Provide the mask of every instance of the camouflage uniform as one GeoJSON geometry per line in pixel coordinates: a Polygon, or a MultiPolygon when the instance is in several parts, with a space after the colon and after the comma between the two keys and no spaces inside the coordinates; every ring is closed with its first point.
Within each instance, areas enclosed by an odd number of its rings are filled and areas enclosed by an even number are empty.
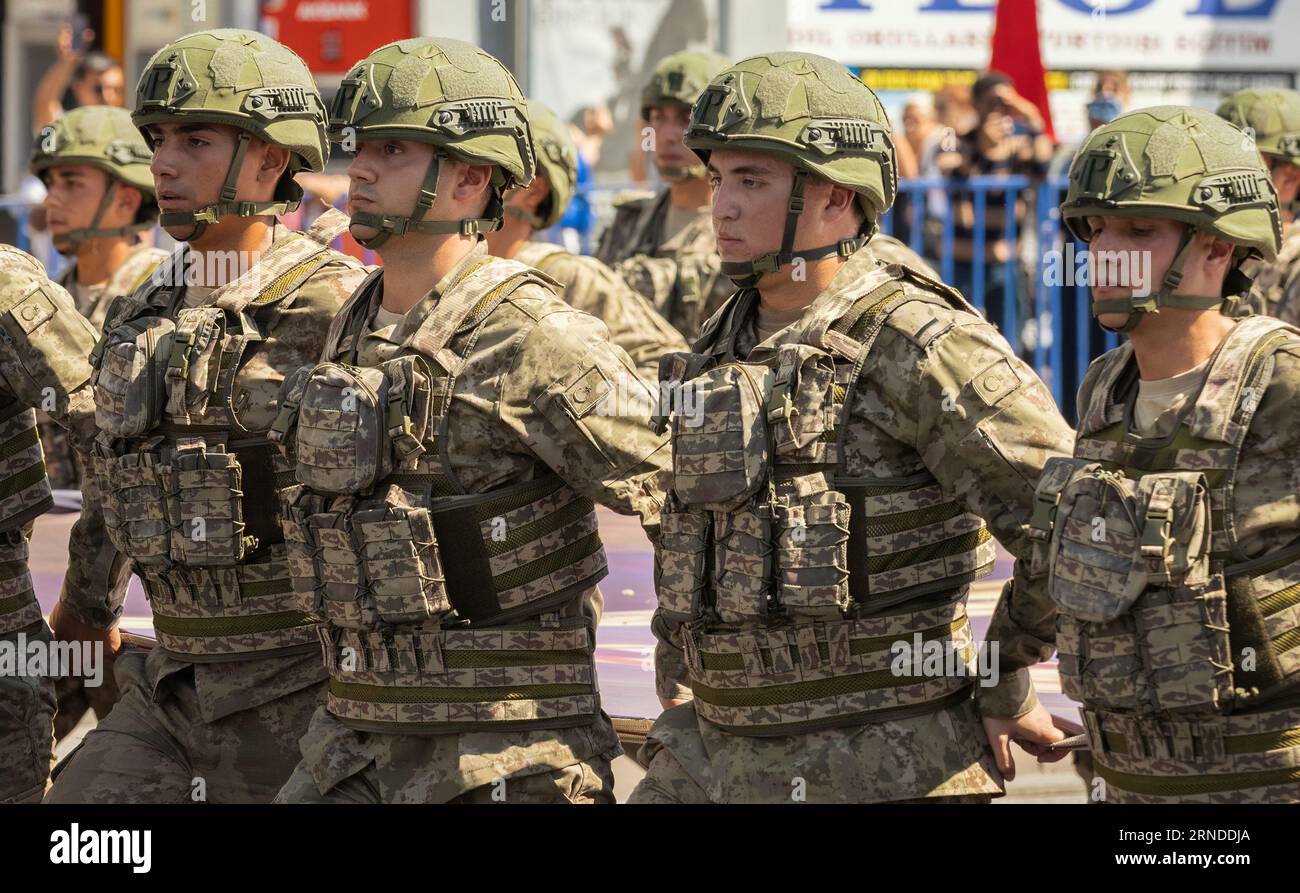
{"type": "Polygon", "coordinates": [[[561,290],[560,295],[569,305],[601,320],[608,328],[610,341],[629,355],[641,377],[650,382],[657,381],[659,358],[666,353],[687,348],[685,341],[641,296],[632,291],[606,266],[594,258],[570,254],[558,246],[528,241],[516,252],[514,259],[543,271],[555,280],[561,290]]]}
{"type": "MultiPolygon", "coordinates": [[[[667,468],[664,440],[649,431],[650,394],[624,352],[610,343],[604,324],[558,300],[546,276],[515,261],[490,258],[482,241],[393,326],[376,326],[383,291],[381,269],[353,296],[335,321],[320,364],[286,383],[285,411],[276,423],[305,487],[284,521],[301,607],[322,617],[330,695],[302,741],[303,761],[278,796],[277,802],[613,802],[610,761],[620,753],[618,738],[600,703],[593,658],[602,598],[596,583],[608,572],[592,502],[640,517],[648,533],[655,534],[667,468]],[[621,409],[618,394],[639,398],[639,406],[621,409]],[[363,392],[377,396],[347,406],[347,396],[363,392]]],[[[533,175],[521,94],[506,69],[483,51],[458,41],[420,37],[378,49],[345,78],[330,118],[367,140],[367,128],[433,143],[435,169],[454,135],[426,125],[457,106],[463,90],[492,109],[488,120],[517,122],[511,132],[468,133],[454,148],[458,157],[497,164],[503,189],[533,175]],[[471,75],[466,83],[444,79],[434,106],[410,104],[416,89],[399,75],[436,64],[471,75]]],[[[465,232],[466,221],[427,221],[421,214],[376,218],[394,231],[417,225],[465,232]]],[[[485,219],[467,225],[493,228],[499,194],[485,219]]]]}
{"type": "Polygon", "coordinates": [[[1300,227],[1293,223],[1288,230],[1275,260],[1262,266],[1254,278],[1246,304],[1255,313],[1268,315],[1293,325],[1300,325],[1300,227]]]}
{"type": "MultiPolygon", "coordinates": [[[[660,715],[640,756],[647,772],[631,802],[874,802],[935,798],[986,799],[1004,790],[972,701],[974,646],[965,608],[970,582],[992,571],[996,537],[1015,555],[1025,555],[1034,482],[1045,460],[1064,451],[1071,436],[1044,385],[958,293],[906,266],[882,265],[867,243],[870,231],[856,239],[805,252],[815,258],[854,247],[832,282],[793,324],[758,344],[754,325],[760,293],[744,287],[710,320],[693,353],[664,359],[664,378],[696,394],[693,407],[672,415],[674,483],[663,510],[656,564],[659,695],[693,700],[660,715]],[[931,672],[895,668],[894,644],[910,647],[914,636],[950,650],[958,664],[931,672]]],[[[818,174],[855,190],[872,224],[893,199],[895,165],[884,112],[874,94],[835,62],[808,54],[775,53],[741,62],[715,79],[695,108],[687,143],[703,157],[724,138],[740,150],[765,151],[746,135],[795,137],[832,115],[856,132],[880,134],[871,154],[782,151],[796,167],[795,189],[818,161],[830,162],[818,174]],[[756,92],[765,100],[761,115],[748,115],[741,97],[756,92]]],[[[794,255],[788,243],[779,252],[731,267],[738,278],[790,264],[794,255]]],[[[1011,586],[1034,591],[1044,583],[1017,560],[1011,586]]]]}
{"type": "Polygon", "coordinates": [[[686,338],[696,337],[704,321],[712,315],[735,287],[721,272],[709,207],[699,209],[696,219],[666,241],[662,234],[671,192],[666,188],[652,199],[636,199],[617,205],[615,218],[601,236],[594,257],[609,266],[636,292],[651,302],[655,309],[686,338]]]}
{"type": "Polygon", "coordinates": [[[941,276],[918,254],[908,245],[885,233],[877,233],[870,238],[869,247],[880,263],[908,266],[933,280],[942,281],[941,276]]]}
{"type": "MultiPolygon", "coordinates": [[[[1131,341],[1100,357],[1089,369],[1079,393],[1080,424],[1073,458],[1053,459],[1043,471],[1029,532],[1034,566],[1051,570],[1047,589],[1005,591],[988,634],[1000,641],[1007,668],[1027,666],[1057,647],[1063,690],[1080,702],[1099,784],[1093,796],[1106,802],[1300,802],[1300,613],[1295,592],[1300,591],[1300,517],[1294,497],[1300,439],[1294,408],[1300,383],[1300,330],[1265,316],[1238,321],[1209,360],[1193,398],[1140,433],[1133,418],[1139,375],[1131,341]]],[[[1237,263],[1276,252],[1279,228],[1276,195],[1255,151],[1242,147],[1241,132],[1199,109],[1159,106],[1123,115],[1094,132],[1075,159],[1061,216],[1077,237],[1088,241],[1090,216],[1120,213],[1174,219],[1209,232],[1240,247],[1237,263]],[[1236,201],[1219,201],[1224,182],[1236,201]]],[[[1156,293],[1156,307],[1166,302],[1165,288],[1156,293]]]]}
{"type": "MultiPolygon", "coordinates": [[[[86,288],[77,304],[77,310],[90,321],[97,332],[101,331],[109,305],[116,297],[132,293],[168,257],[165,251],[145,245],[138,245],[106,283],[86,288]]],[[[38,410],[39,429],[52,488],[81,490],[83,477],[79,459],[68,438],[66,431],[45,413],[38,410]]],[[[58,278],[57,282],[72,293],[76,274],[75,259],[58,278]]]]}
{"type": "MultiPolygon", "coordinates": [[[[644,297],[634,292],[604,264],[592,257],[574,255],[553,244],[529,241],[515,250],[511,258],[545,271],[563,287],[562,296],[569,305],[601,319],[609,329],[611,341],[629,354],[642,377],[649,381],[657,381],[659,357],[668,352],[685,349],[686,345],[680,334],[659,315],[644,297]]],[[[561,219],[573,196],[577,183],[577,150],[567,128],[549,108],[534,100],[529,102],[528,114],[539,178],[545,178],[549,191],[534,215],[514,205],[506,206],[506,213],[524,220],[536,231],[549,228],[561,219]]]]}
{"type": "MultiPolygon", "coordinates": [[[[366,274],[355,260],[327,248],[347,219],[327,211],[305,235],[275,224],[272,245],[241,275],[203,297],[184,284],[191,251],[183,245],[162,272],[113,306],[95,353],[95,422],[100,431],[92,451],[93,484],[73,536],[61,604],[89,625],[107,629],[119,619],[129,572],[138,574],[150,599],[159,646],[148,654],[126,651],[115,664],[123,698],[63,766],[47,798],[48,802],[264,802],[270,800],[297,761],[297,743],[324,691],[315,621],[294,608],[277,502],[293,484],[292,471],[265,437],[278,411],[279,387],[286,374],[319,357],[330,320],[366,274]]],[[[327,156],[324,109],[305,64],[283,46],[252,32],[220,30],[189,35],[159,51],[141,77],[134,120],[140,127],[197,114],[291,149],[293,159],[272,203],[244,203],[231,199],[245,140],[231,164],[221,205],[162,216],[166,226],[194,225],[192,236],[221,217],[274,215],[295,209],[302,194],[291,177],[298,169],[322,170],[327,156]],[[260,117],[241,111],[255,98],[260,117]]]]}
{"type": "MultiPolygon", "coordinates": [[[[670,209],[671,191],[667,186],[654,196],[637,196],[615,201],[615,218],[601,236],[594,256],[615,270],[633,290],[642,295],[688,340],[697,336],[701,326],[733,291],[732,283],[721,273],[709,205],[699,208],[694,219],[671,237],[664,231],[670,209]]],[[[668,104],[692,105],[711,77],[728,65],[725,58],[714,53],[686,51],[662,59],[642,93],[642,117],[648,120],[650,108],[668,104]]],[[[704,165],[695,165],[684,170],[671,172],[670,179],[704,178],[704,165]]]]}
{"type": "MultiPolygon", "coordinates": [[[[34,518],[52,505],[52,494],[44,469],[34,413],[28,407],[44,401],[64,423],[79,414],[84,424],[73,429],[76,436],[86,436],[90,367],[84,358],[94,344],[94,331],[76,311],[67,292],[49,280],[37,260],[10,246],[0,244],[0,405],[0,442],[4,443],[0,488],[7,494],[0,502],[0,647],[16,649],[21,641],[47,644],[50,640],[29,572],[26,531],[34,518]]],[[[53,679],[48,675],[0,675],[0,802],[40,801],[53,757],[53,718],[55,710],[53,679]]]]}
{"type": "MultiPolygon", "coordinates": [[[[141,134],[136,130],[126,109],[101,106],[78,107],[41,131],[34,140],[29,169],[36,176],[48,176],[48,171],[61,165],[86,164],[102,171],[109,176],[107,189],[88,228],[63,233],[55,239],[59,250],[74,257],[57,281],[73,295],[78,312],[89,319],[96,331],[101,330],[109,303],[118,296],[132,293],[167,256],[165,251],[141,244],[135,246],[119,268],[113,271],[107,281],[81,289],[76,284],[76,253],[90,240],[108,238],[135,238],[135,232],[154,226],[158,213],[150,167],[151,153],[141,134]],[[134,222],[124,228],[104,229],[98,224],[120,185],[136,188],[143,197],[134,222]]],[[[44,411],[37,412],[51,485],[56,489],[79,489],[82,476],[75,454],[63,430],[44,411]]]]}
{"type": "MultiPolygon", "coordinates": [[[[1217,114],[1241,128],[1248,128],[1260,153],[1270,165],[1300,165],[1300,92],[1284,88],[1248,88],[1231,95],[1220,104],[1217,114]]],[[[1294,325],[1300,323],[1300,231],[1293,221],[1284,222],[1284,238],[1276,259],[1259,268],[1244,306],[1257,314],[1266,314],[1294,325]]],[[[1300,207],[1300,202],[1292,200],[1289,209],[1293,218],[1300,207]]]]}

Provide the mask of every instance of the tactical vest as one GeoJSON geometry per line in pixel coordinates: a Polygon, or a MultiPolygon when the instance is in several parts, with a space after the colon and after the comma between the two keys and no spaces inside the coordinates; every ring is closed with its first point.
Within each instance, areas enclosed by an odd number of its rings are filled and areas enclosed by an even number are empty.
{"type": "Polygon", "coordinates": [[[111,309],[105,331],[94,350],[96,422],[100,432],[91,454],[107,533],[115,548],[130,558],[152,605],[155,631],[162,648],[193,661],[214,661],[310,650],[316,642],[315,621],[296,608],[278,519],[281,494],[293,485],[293,472],[261,430],[249,430],[241,422],[234,394],[238,372],[265,340],[302,285],[335,257],[326,246],[347,222],[341,214],[326,212],[306,234],[295,233],[273,245],[248,272],[213,292],[205,306],[182,307],[186,246],[174,253],[160,285],[152,280],[111,309]]]}
{"type": "Polygon", "coordinates": [[[320,632],[330,676],[326,708],[351,727],[393,733],[443,733],[588,725],[600,710],[594,665],[594,632],[583,618],[560,619],[553,610],[594,587],[608,571],[593,504],[539,463],[538,478],[484,493],[465,493],[446,471],[449,413],[458,371],[472,352],[486,317],[516,289],[528,283],[552,284],[551,280],[517,262],[486,257],[472,262],[393,357],[374,367],[356,367],[356,347],[367,330],[379,272],[374,273],[335,321],[321,363],[287,380],[274,436],[294,460],[301,492],[286,508],[284,523],[298,610],[325,620],[320,632]],[[351,334],[350,355],[339,346],[351,334]]]}
{"type": "Polygon", "coordinates": [[[1074,458],[1050,459],[1040,479],[1030,531],[1038,570],[1048,570],[1050,594],[1058,610],[1057,641],[1062,689],[1080,703],[1098,773],[1106,782],[1107,802],[1190,800],[1295,799],[1300,709],[1262,710],[1266,702],[1295,691],[1300,674],[1300,542],[1248,560],[1240,551],[1232,515],[1241,448],[1273,371],[1275,350],[1300,341],[1300,331],[1270,318],[1254,317],[1238,323],[1212,359],[1203,387],[1171,436],[1145,439],[1130,433],[1131,396],[1136,387],[1136,366],[1128,343],[1103,359],[1080,395],[1082,416],[1074,458]]]}
{"type": "Polygon", "coordinates": [[[656,584],[662,614],[682,625],[683,643],[698,715],[736,735],[776,736],[928,713],[970,697],[974,649],[965,607],[966,584],[992,571],[996,547],[982,520],[949,497],[928,471],[906,478],[852,478],[841,472],[837,440],[849,423],[849,402],[876,338],[891,312],[908,301],[925,300],[968,308],[956,293],[899,266],[869,273],[867,294],[804,318],[799,342],[784,344],[765,362],[738,361],[717,336],[752,310],[758,293],[742,291],[713,320],[720,323],[696,345],[697,354],[667,354],[661,362],[661,394],[683,394],[671,419],[674,485],[663,511],[656,584]],[[929,647],[947,649],[961,669],[943,676],[897,671],[895,643],[912,648],[917,636],[929,647]],[[903,286],[913,278],[939,294],[903,286]]]}
{"type": "Polygon", "coordinates": [[[16,401],[0,410],[0,635],[25,629],[41,621],[43,615],[36,597],[28,565],[28,543],[23,529],[26,524],[53,506],[53,497],[46,471],[34,411],[16,401]]]}

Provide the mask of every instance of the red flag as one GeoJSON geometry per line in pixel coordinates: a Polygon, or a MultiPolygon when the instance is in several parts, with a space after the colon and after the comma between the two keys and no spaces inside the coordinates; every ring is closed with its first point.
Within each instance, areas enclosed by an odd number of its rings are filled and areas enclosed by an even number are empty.
{"type": "Polygon", "coordinates": [[[1040,51],[1037,15],[1037,0],[997,0],[989,70],[1006,74],[1012,81],[1018,93],[1034,104],[1043,116],[1045,133],[1054,140],[1054,132],[1048,101],[1044,68],[1040,51]]]}

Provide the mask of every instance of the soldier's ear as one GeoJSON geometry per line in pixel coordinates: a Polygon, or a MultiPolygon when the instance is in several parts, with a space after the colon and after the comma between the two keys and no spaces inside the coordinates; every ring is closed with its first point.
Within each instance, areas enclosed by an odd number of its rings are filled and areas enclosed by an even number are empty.
{"type": "Polygon", "coordinates": [[[484,208],[487,203],[494,170],[494,166],[490,165],[458,163],[458,168],[455,172],[452,197],[459,203],[476,204],[481,198],[484,208]]]}
{"type": "Polygon", "coordinates": [[[288,168],[291,158],[291,151],[283,146],[262,142],[263,152],[258,172],[258,180],[264,183],[269,182],[273,184],[278,183],[281,177],[288,168]]]}
{"type": "Polygon", "coordinates": [[[140,190],[124,183],[119,185],[114,203],[126,219],[134,221],[137,217],[144,198],[140,190]]]}

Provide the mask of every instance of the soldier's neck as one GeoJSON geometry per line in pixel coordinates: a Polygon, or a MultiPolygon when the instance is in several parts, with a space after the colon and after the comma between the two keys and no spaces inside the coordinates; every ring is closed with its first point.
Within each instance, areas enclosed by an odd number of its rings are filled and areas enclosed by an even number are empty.
{"type": "Polygon", "coordinates": [[[678,210],[691,210],[709,206],[711,202],[711,190],[707,180],[700,178],[691,178],[671,183],[669,201],[672,208],[678,210]]]}
{"type": "Polygon", "coordinates": [[[194,256],[192,263],[199,264],[198,268],[204,271],[204,285],[213,288],[220,287],[252,268],[274,242],[274,217],[225,217],[208,227],[199,238],[188,243],[189,250],[194,256]]]}
{"type": "Polygon", "coordinates": [[[486,235],[489,253],[499,258],[510,259],[514,257],[522,246],[532,237],[534,230],[530,224],[506,212],[501,229],[486,235]]]}
{"type": "Polygon", "coordinates": [[[758,284],[760,302],[765,308],[779,312],[808,306],[823,292],[827,289],[846,261],[836,255],[808,262],[801,267],[793,264],[783,266],[774,273],[765,274],[758,284]]]}
{"type": "Polygon", "coordinates": [[[1129,335],[1139,369],[1140,378],[1144,380],[1160,380],[1170,378],[1199,366],[1211,357],[1235,325],[1234,321],[1215,310],[1194,310],[1164,307],[1159,314],[1148,314],[1129,335]]]}
{"type": "Polygon", "coordinates": [[[134,241],[119,237],[89,240],[81,245],[76,255],[75,277],[78,285],[85,286],[95,286],[105,283],[130,254],[135,245],[134,241]]]}
{"type": "Polygon", "coordinates": [[[381,247],[380,254],[384,266],[382,308],[387,311],[404,314],[418,303],[475,248],[477,236],[465,236],[457,233],[449,235],[410,234],[390,239],[381,247]]]}

